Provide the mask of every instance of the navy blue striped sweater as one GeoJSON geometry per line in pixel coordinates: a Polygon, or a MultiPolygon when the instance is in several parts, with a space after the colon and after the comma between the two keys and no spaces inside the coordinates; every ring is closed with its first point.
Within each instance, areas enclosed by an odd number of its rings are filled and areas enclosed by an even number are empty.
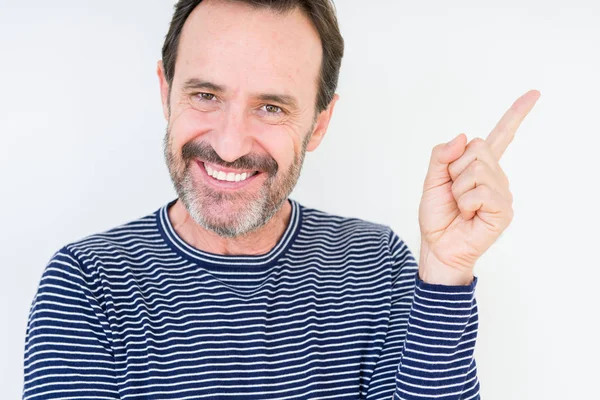
{"type": "Polygon", "coordinates": [[[291,198],[292,214],[289,225],[275,247],[266,254],[257,256],[222,256],[201,251],[187,244],[176,234],[168,218],[167,209],[175,200],[142,218],[68,244],[53,255],[45,269],[30,310],[25,346],[23,399],[283,399],[479,399],[479,386],[473,354],[478,326],[477,308],[474,294],[477,278],[468,286],[430,285],[419,280],[415,258],[404,242],[389,227],[353,218],[341,217],[303,206],[291,198]]]}

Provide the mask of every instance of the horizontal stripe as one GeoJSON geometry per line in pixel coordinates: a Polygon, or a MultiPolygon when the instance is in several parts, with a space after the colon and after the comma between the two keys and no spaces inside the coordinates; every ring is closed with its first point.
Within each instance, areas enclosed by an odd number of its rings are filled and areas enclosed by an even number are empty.
{"type": "Polygon", "coordinates": [[[469,286],[432,285],[419,280],[416,260],[404,241],[387,226],[335,215],[304,206],[291,199],[292,213],[288,226],[277,244],[265,254],[254,256],[223,256],[194,248],[177,235],[166,213],[174,200],[143,217],[65,245],[51,257],[43,273],[30,309],[25,345],[23,399],[208,399],[220,396],[253,399],[479,399],[479,383],[473,354],[477,336],[478,312],[475,297],[476,280],[469,286]]]}

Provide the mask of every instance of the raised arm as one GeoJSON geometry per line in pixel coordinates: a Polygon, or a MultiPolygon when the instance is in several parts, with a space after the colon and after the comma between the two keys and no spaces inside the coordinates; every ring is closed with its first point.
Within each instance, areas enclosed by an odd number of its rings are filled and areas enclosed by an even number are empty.
{"type": "Polygon", "coordinates": [[[390,322],[384,345],[373,372],[366,399],[371,400],[381,399],[385,400],[396,399],[410,400],[419,399],[479,399],[479,384],[473,355],[478,326],[477,309],[474,294],[477,279],[467,286],[448,286],[428,284],[419,279],[415,258],[404,242],[392,232],[390,242],[393,263],[392,270],[392,288],[390,322]]]}

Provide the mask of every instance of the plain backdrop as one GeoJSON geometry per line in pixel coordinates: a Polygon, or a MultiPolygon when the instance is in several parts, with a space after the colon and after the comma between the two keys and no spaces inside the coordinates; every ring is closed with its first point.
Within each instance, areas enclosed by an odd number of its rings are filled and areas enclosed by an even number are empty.
{"type": "MultiPolygon", "coordinates": [[[[501,160],[513,191],[515,216],[510,226],[477,264],[480,328],[476,353],[483,399],[588,399],[594,397],[599,373],[599,330],[600,148],[600,1],[447,1],[337,0],[338,15],[346,46],[338,90],[340,96],[330,128],[320,148],[307,156],[300,180],[292,196],[303,204],[337,214],[389,224],[417,254],[420,241],[417,210],[432,147],[465,131],[469,140],[486,136],[515,99],[531,88],[543,93],[501,160]]],[[[24,338],[29,308],[47,260],[64,244],[150,213],[175,197],[161,151],[166,125],[161,110],[156,65],[172,13],[173,1],[119,0],[0,1],[0,241],[1,245],[0,324],[0,398],[21,398],[24,338]]]]}

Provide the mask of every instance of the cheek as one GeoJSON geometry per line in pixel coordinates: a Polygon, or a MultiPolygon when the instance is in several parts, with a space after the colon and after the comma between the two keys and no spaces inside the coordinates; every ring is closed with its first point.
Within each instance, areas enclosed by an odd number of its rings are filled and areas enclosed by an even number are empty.
{"type": "Polygon", "coordinates": [[[263,125],[261,133],[254,136],[258,147],[262,148],[265,153],[274,158],[278,165],[279,171],[287,171],[288,167],[294,162],[294,157],[301,149],[302,138],[295,130],[288,126],[279,125],[277,126],[267,126],[263,125]]]}
{"type": "MultiPolygon", "coordinates": [[[[247,121],[245,135],[250,136],[254,144],[250,153],[268,155],[276,160],[280,171],[285,171],[294,161],[295,155],[299,155],[302,148],[302,142],[306,134],[301,127],[296,124],[289,124],[275,125],[266,123],[257,119],[247,121]]],[[[182,146],[193,140],[201,140],[202,136],[206,135],[206,139],[209,144],[215,135],[219,135],[219,128],[222,123],[223,114],[219,111],[207,113],[196,110],[188,105],[181,104],[177,110],[173,110],[170,122],[169,121],[172,141],[172,150],[180,155],[182,146]]]]}
{"type": "Polygon", "coordinates": [[[182,146],[208,132],[216,125],[216,120],[215,116],[199,112],[189,107],[185,109],[172,114],[169,124],[171,135],[173,148],[179,150],[183,147],[182,146]]]}

